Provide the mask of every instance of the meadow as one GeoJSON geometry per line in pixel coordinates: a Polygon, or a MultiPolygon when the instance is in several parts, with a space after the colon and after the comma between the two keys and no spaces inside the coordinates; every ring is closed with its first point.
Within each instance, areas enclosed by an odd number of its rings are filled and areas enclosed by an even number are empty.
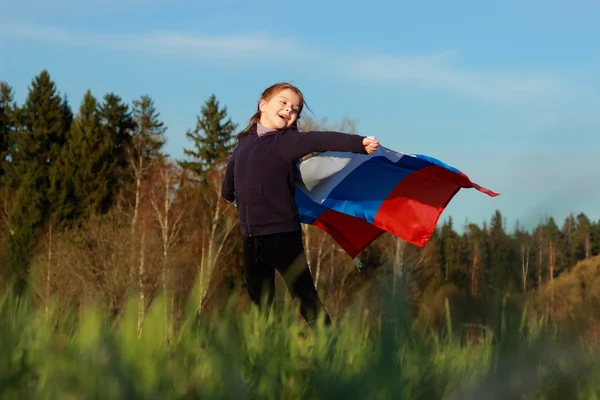
{"type": "MultiPolygon", "coordinates": [[[[255,309],[242,306],[248,299],[241,285],[242,241],[234,207],[226,207],[220,193],[224,163],[230,156],[238,129],[214,95],[208,98],[187,134],[186,160],[175,160],[164,151],[168,130],[149,94],[127,103],[117,92],[84,95],[76,109],[60,91],[47,70],[42,70],[26,89],[26,100],[17,105],[11,85],[0,81],[0,137],[6,138],[0,149],[0,289],[0,398],[15,399],[322,399],[596,399],[600,395],[600,222],[580,213],[570,215],[561,222],[549,216],[527,231],[522,225],[507,226],[499,209],[481,226],[466,221],[461,233],[452,217],[442,222],[424,249],[414,247],[391,235],[383,235],[361,254],[361,273],[328,234],[314,226],[305,226],[305,249],[315,283],[332,313],[334,325],[311,330],[299,318],[296,305],[283,295],[272,313],[259,314],[255,309]],[[14,280],[14,293],[5,283],[14,280]]],[[[333,124],[305,119],[304,129],[358,131],[352,119],[333,124]]]]}
{"type": "Polygon", "coordinates": [[[140,331],[137,326],[137,301],[134,296],[117,318],[109,318],[105,310],[91,305],[69,312],[57,312],[51,307],[37,307],[30,297],[18,297],[6,292],[0,302],[0,339],[3,355],[0,359],[0,398],[39,399],[321,399],[332,398],[371,399],[595,399],[600,397],[600,356],[597,349],[581,341],[569,339],[542,319],[534,323],[525,313],[507,312],[506,300],[499,302],[498,325],[493,329],[474,326],[453,327],[449,313],[444,328],[436,331],[415,328],[401,295],[382,295],[377,310],[362,308],[360,299],[330,326],[311,330],[299,319],[295,304],[288,300],[270,313],[258,313],[254,307],[244,312],[236,311],[236,297],[232,295],[228,307],[206,315],[198,315],[191,302],[183,317],[170,323],[165,302],[160,296],[151,303],[140,331]],[[466,340],[466,330],[476,333],[476,339],[466,340]]]}

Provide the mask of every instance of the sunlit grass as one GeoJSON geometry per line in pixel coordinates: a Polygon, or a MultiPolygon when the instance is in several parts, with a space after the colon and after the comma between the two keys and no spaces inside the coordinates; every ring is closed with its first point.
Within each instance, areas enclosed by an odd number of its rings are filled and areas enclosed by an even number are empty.
{"type": "Polygon", "coordinates": [[[559,341],[550,328],[541,323],[531,324],[521,315],[504,317],[494,334],[489,330],[476,342],[468,344],[459,336],[460,327],[453,327],[448,318],[444,333],[415,330],[399,301],[387,298],[375,325],[358,303],[331,326],[310,330],[299,318],[293,302],[270,314],[260,314],[254,309],[244,313],[234,313],[235,297],[231,301],[232,305],[219,313],[197,318],[192,306],[186,318],[174,327],[167,326],[161,297],[155,300],[146,314],[141,332],[137,331],[137,300],[133,297],[118,320],[110,321],[102,309],[90,306],[73,313],[56,313],[53,309],[35,308],[28,302],[7,294],[0,300],[0,339],[3,354],[0,358],[0,395],[4,398],[69,399],[181,399],[185,398],[238,399],[252,398],[277,399],[311,398],[402,399],[586,398],[597,398],[600,392],[598,353],[592,350],[559,341]]]}

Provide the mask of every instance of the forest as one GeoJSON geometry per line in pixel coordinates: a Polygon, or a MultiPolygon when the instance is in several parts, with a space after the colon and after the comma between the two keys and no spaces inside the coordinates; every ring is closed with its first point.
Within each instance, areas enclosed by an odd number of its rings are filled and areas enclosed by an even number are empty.
{"type": "MultiPolygon", "coordinates": [[[[314,226],[303,226],[306,252],[316,287],[336,325],[335,331],[311,331],[304,325],[282,281],[278,280],[276,312],[263,316],[250,306],[243,286],[241,255],[242,239],[235,208],[220,198],[221,179],[237,133],[247,121],[233,122],[214,93],[207,95],[186,135],[188,142],[183,159],[174,159],[164,151],[168,129],[149,94],[126,103],[117,93],[87,93],[75,103],[65,97],[46,69],[31,80],[24,103],[16,104],[14,86],[0,81],[0,283],[3,295],[0,304],[1,344],[12,356],[0,363],[0,395],[33,395],[52,398],[70,393],[75,398],[213,397],[309,398],[342,395],[359,398],[391,398],[402,392],[406,398],[501,398],[517,394],[533,398],[598,397],[600,323],[600,223],[579,212],[559,221],[548,215],[529,231],[519,224],[508,226],[500,209],[482,224],[458,223],[444,216],[427,246],[418,248],[388,234],[382,235],[359,256],[364,268],[357,270],[353,262],[329,236],[314,226]],[[78,373],[83,364],[89,373],[78,373]]],[[[353,120],[332,122],[303,118],[302,129],[329,129],[355,133],[353,120]]]]}

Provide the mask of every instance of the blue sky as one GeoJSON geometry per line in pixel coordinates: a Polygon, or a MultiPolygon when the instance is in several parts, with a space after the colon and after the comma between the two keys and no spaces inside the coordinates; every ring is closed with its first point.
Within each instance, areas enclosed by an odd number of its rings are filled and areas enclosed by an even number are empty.
{"type": "Polygon", "coordinates": [[[93,0],[83,1],[0,0],[0,78],[13,86],[18,102],[22,102],[32,78],[45,68],[76,109],[88,87],[98,97],[113,90],[129,102],[143,94],[152,96],[168,129],[167,151],[176,158],[188,144],[184,132],[193,126],[201,105],[213,92],[240,126],[253,114],[260,92],[274,81],[292,81],[302,89],[315,117],[337,121],[345,117],[357,120],[358,133],[377,136],[383,145],[403,153],[426,153],[460,169],[478,183],[503,194],[494,199],[472,190],[461,190],[443,216],[452,215],[460,226],[466,220],[481,223],[499,208],[512,226],[517,219],[528,226],[546,214],[561,220],[569,213],[583,211],[594,219],[600,219],[600,52],[597,44],[600,33],[600,5],[595,1],[527,1],[479,2],[475,1],[431,2],[371,1],[359,7],[339,0],[291,2],[208,0],[93,0]]]}

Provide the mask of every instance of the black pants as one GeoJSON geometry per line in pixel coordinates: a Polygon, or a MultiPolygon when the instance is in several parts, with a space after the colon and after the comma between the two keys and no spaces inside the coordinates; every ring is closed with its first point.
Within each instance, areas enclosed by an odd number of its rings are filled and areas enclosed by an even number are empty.
{"type": "Polygon", "coordinates": [[[259,306],[265,304],[269,307],[273,304],[275,294],[274,273],[276,269],[283,277],[288,289],[292,296],[300,300],[300,312],[309,325],[313,326],[319,313],[324,313],[326,325],[330,323],[330,319],[325,311],[317,292],[305,257],[302,238],[302,231],[298,231],[244,238],[244,247],[243,254],[245,273],[245,279],[249,296],[253,302],[259,306]]]}

